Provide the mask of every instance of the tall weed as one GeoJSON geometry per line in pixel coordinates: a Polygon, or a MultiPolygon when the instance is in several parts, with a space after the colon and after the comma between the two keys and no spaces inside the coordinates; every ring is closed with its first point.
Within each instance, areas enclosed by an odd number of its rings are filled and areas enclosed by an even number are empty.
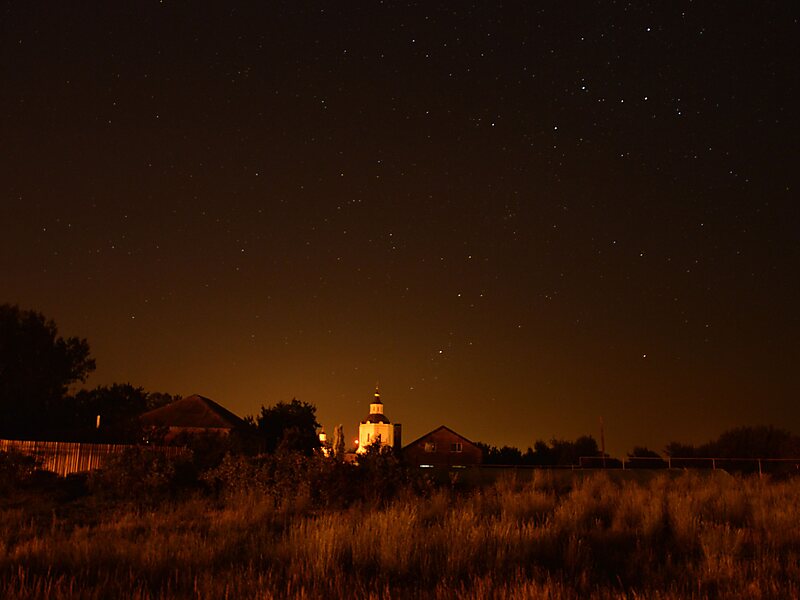
{"type": "Polygon", "coordinates": [[[184,497],[154,505],[116,505],[87,525],[56,515],[47,523],[27,518],[24,506],[0,509],[0,596],[6,598],[290,598],[416,598],[665,598],[792,598],[800,593],[800,482],[663,473],[642,481],[618,479],[603,474],[566,481],[536,477],[524,484],[512,480],[465,494],[444,489],[424,494],[402,493],[393,501],[350,501],[346,507],[332,508],[315,501],[311,490],[304,502],[274,494],[270,478],[263,487],[256,468],[254,481],[221,495],[184,497]]]}

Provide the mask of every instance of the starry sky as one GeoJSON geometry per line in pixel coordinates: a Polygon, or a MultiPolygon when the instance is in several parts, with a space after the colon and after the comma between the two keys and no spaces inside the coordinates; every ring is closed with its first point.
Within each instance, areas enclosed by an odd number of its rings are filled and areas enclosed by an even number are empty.
{"type": "Polygon", "coordinates": [[[40,311],[58,323],[61,334],[87,337],[98,365],[87,386],[127,381],[154,391],[209,396],[241,415],[293,397],[312,403],[328,432],[341,422],[352,439],[379,380],[387,417],[403,424],[406,443],[443,423],[473,440],[526,447],[536,440],[598,434],[602,416],[608,451],[617,455],[643,444],[659,451],[671,439],[701,444],[731,426],[770,423],[800,432],[797,376],[800,332],[798,153],[800,10],[795,2],[282,2],[164,2],[3,3],[0,9],[0,300],[40,311]]]}

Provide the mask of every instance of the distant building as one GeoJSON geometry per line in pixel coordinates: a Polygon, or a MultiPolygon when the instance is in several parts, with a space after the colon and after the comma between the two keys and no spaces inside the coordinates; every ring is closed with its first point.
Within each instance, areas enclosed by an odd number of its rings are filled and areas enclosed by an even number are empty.
{"type": "Polygon", "coordinates": [[[422,466],[462,466],[477,465],[482,462],[482,451],[476,444],[447,427],[443,425],[426,434],[404,447],[402,451],[403,458],[408,464],[422,466]]]}
{"type": "Polygon", "coordinates": [[[140,416],[140,422],[145,428],[165,432],[163,441],[168,442],[181,434],[213,434],[225,436],[236,430],[242,430],[246,428],[245,422],[239,417],[212,400],[199,395],[192,395],[148,412],[140,416]]]}
{"type": "Polygon", "coordinates": [[[318,438],[319,436],[320,447],[319,449],[323,456],[327,457],[331,456],[332,452],[327,440],[327,435],[323,428],[319,433],[318,438]]]}
{"type": "Polygon", "coordinates": [[[370,406],[369,413],[359,426],[359,435],[357,453],[364,453],[371,444],[379,443],[381,447],[389,447],[399,450],[401,442],[401,425],[391,423],[384,413],[383,405],[378,388],[376,387],[373,400],[370,406]]]}

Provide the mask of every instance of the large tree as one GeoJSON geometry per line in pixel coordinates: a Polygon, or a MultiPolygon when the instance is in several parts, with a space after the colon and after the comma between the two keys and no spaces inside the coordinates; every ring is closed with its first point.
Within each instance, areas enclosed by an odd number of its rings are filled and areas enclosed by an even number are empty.
{"type": "Polygon", "coordinates": [[[75,395],[76,414],[75,433],[78,440],[112,443],[139,443],[142,439],[143,433],[138,417],[149,409],[149,394],[141,387],[135,387],[129,383],[123,384],[116,383],[109,386],[99,386],[92,390],[82,390],[75,395]]]}
{"type": "Polygon", "coordinates": [[[22,310],[17,306],[5,304],[0,306],[0,436],[14,438],[46,438],[52,436],[59,423],[71,417],[72,409],[66,401],[69,386],[76,382],[83,382],[95,368],[95,361],[90,356],[89,346],[86,340],[75,337],[64,338],[60,337],[55,323],[36,311],[22,310]]]}
{"type": "Polygon", "coordinates": [[[289,403],[280,402],[273,407],[261,407],[261,412],[255,420],[258,433],[264,443],[266,452],[285,451],[293,451],[309,454],[320,445],[317,429],[321,426],[316,419],[316,407],[311,404],[294,399],[289,403]]]}

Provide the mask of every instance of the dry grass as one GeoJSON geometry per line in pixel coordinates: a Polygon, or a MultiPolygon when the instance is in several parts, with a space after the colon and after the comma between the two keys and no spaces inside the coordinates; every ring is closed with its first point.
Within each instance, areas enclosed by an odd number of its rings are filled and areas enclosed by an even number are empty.
{"type": "Polygon", "coordinates": [[[199,497],[149,510],[119,507],[83,524],[64,517],[33,518],[21,507],[0,510],[0,597],[9,598],[367,598],[657,598],[796,598],[800,593],[800,480],[777,482],[756,479],[684,474],[675,478],[663,473],[645,482],[615,481],[603,474],[576,480],[569,485],[543,472],[524,485],[509,481],[465,495],[440,490],[425,498],[406,497],[382,508],[357,507],[323,511],[253,493],[227,496],[224,502],[199,497]]]}

